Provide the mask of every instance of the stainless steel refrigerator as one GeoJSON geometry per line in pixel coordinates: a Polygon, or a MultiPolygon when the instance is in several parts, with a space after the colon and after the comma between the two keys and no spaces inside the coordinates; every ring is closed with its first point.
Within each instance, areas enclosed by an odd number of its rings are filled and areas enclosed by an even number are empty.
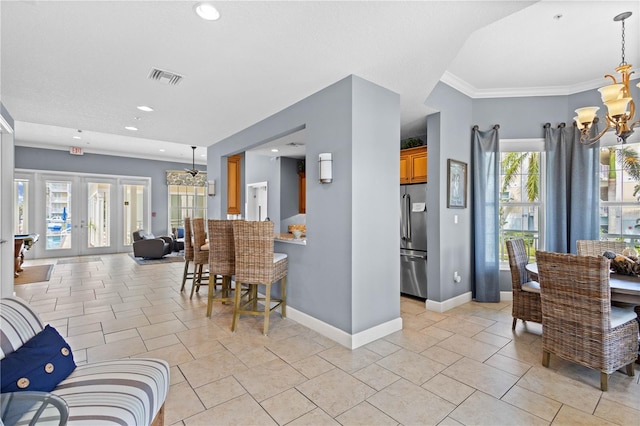
{"type": "Polygon", "coordinates": [[[425,299],[427,298],[427,209],[426,201],[427,197],[427,183],[423,184],[401,185],[401,216],[400,225],[401,289],[401,293],[425,299]]]}

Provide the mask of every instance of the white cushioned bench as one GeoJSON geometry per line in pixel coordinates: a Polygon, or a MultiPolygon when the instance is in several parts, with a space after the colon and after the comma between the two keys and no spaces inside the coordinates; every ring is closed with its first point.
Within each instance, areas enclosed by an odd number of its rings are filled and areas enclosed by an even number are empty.
{"type": "MultiPolygon", "coordinates": [[[[105,425],[109,424],[128,425],[162,425],[164,421],[164,404],[169,388],[169,364],[163,360],[143,358],[129,358],[76,366],[75,370],[51,392],[65,400],[69,411],[68,425],[105,425]]],[[[42,321],[23,299],[12,297],[0,299],[0,359],[19,348],[44,328],[42,321]]]]}

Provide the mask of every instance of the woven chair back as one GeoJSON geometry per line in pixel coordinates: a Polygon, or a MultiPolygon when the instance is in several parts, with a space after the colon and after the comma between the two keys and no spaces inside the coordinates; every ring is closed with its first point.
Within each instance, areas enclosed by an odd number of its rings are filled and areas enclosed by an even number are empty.
{"type": "Polygon", "coordinates": [[[184,254],[185,260],[193,261],[194,257],[194,253],[192,235],[191,222],[191,218],[187,217],[186,216],[184,226],[184,254]]]}
{"type": "Polygon", "coordinates": [[[248,284],[270,283],[274,282],[275,273],[274,268],[274,226],[273,222],[233,221],[233,229],[235,248],[235,273],[237,282],[248,284]]]}
{"type": "Polygon", "coordinates": [[[202,250],[201,247],[206,244],[206,235],[204,222],[204,218],[193,218],[192,220],[194,240],[194,263],[199,264],[208,264],[209,258],[209,250],[202,250]]]}
{"type": "Polygon", "coordinates": [[[233,226],[233,221],[229,220],[208,220],[209,252],[209,269],[210,273],[218,275],[231,276],[235,274],[235,250],[233,226]]]}
{"type": "Polygon", "coordinates": [[[623,241],[611,241],[589,240],[577,240],[576,244],[577,248],[577,254],[583,256],[601,256],[606,251],[611,251],[617,254],[622,253],[626,247],[626,243],[623,241]]]}
{"type": "Polygon", "coordinates": [[[523,239],[506,240],[506,244],[512,281],[512,287],[514,291],[520,291],[522,284],[529,281],[529,275],[525,268],[528,263],[528,256],[523,239]]]}

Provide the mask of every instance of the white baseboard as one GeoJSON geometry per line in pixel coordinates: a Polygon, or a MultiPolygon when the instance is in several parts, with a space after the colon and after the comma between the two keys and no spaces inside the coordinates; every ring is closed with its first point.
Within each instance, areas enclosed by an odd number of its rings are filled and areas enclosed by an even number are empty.
{"type": "Polygon", "coordinates": [[[511,291],[501,291],[500,294],[500,301],[513,301],[513,292],[511,291]]]}
{"type": "Polygon", "coordinates": [[[467,292],[460,295],[444,301],[442,302],[438,302],[431,300],[426,300],[426,309],[430,311],[441,313],[471,301],[472,299],[472,292],[467,292]]]}
{"type": "Polygon", "coordinates": [[[348,333],[289,306],[287,306],[287,317],[289,318],[350,349],[354,349],[372,342],[402,329],[402,318],[400,317],[382,324],[352,335],[348,333]]]}

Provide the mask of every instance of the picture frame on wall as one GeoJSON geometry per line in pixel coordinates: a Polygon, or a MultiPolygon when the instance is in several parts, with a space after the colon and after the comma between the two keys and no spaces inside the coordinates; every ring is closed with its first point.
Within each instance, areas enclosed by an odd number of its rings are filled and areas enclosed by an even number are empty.
{"type": "Polygon", "coordinates": [[[467,208],[467,164],[463,162],[451,159],[447,159],[447,208],[467,208]]]}

